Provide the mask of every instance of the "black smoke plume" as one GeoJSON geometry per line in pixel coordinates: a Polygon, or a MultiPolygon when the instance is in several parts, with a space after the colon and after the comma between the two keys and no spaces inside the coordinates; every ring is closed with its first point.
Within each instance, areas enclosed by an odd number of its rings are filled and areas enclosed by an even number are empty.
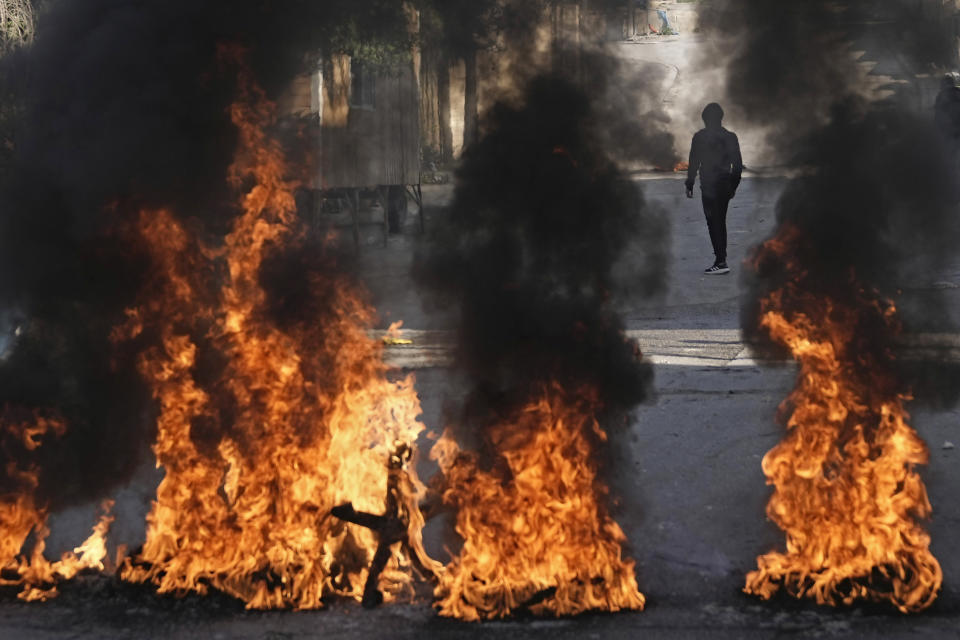
{"type": "Polygon", "coordinates": [[[519,107],[501,102],[487,115],[484,138],[466,150],[457,174],[454,201],[427,248],[418,255],[415,275],[442,303],[459,309],[460,317],[456,366],[466,373],[474,388],[465,409],[464,424],[481,427],[495,415],[528,400],[544,385],[554,380],[573,393],[584,384],[598,390],[603,407],[614,413],[628,409],[648,395],[653,372],[623,335],[623,325],[609,301],[614,288],[612,269],[626,247],[639,244],[647,262],[636,274],[645,293],[657,292],[663,285],[665,222],[658,211],[646,203],[641,192],[613,162],[604,143],[614,122],[601,119],[587,92],[567,78],[556,74],[539,76],[528,84],[519,107]]]}
{"type": "Polygon", "coordinates": [[[659,73],[665,72],[661,66],[633,68],[624,60],[606,51],[596,49],[579,52],[578,59],[579,83],[584,93],[592,98],[591,107],[594,126],[592,134],[597,137],[596,142],[623,169],[651,169],[671,170],[679,160],[673,135],[669,132],[670,116],[664,111],[662,98],[654,82],[654,69],[659,73]]]}
{"type": "MultiPolygon", "coordinates": [[[[149,253],[129,238],[139,211],[166,208],[189,222],[189,227],[211,238],[221,236],[238,209],[226,178],[237,140],[227,107],[237,96],[237,67],[218,53],[225,46],[242,48],[252,76],[270,98],[276,97],[300,68],[309,53],[350,33],[355,37],[405,24],[399,2],[204,0],[91,0],[46,2],[33,44],[2,60],[3,95],[21,104],[15,134],[10,140],[12,165],[3,168],[0,196],[0,313],[20,329],[0,367],[0,407],[19,420],[34,411],[61,416],[68,428],[61,438],[47,437],[44,446],[29,452],[19,443],[0,442],[0,469],[39,467],[38,501],[53,508],[99,496],[131,475],[152,438],[151,400],[135,366],[142,344],[119,349],[110,338],[112,329],[123,322],[125,309],[134,305],[151,269],[149,253]]],[[[16,488],[17,479],[0,472],[0,494],[16,488]]]]}
{"type": "MultiPolygon", "coordinates": [[[[719,0],[702,5],[699,15],[699,29],[705,37],[700,64],[707,68],[715,68],[724,78],[725,96],[721,101],[725,111],[751,126],[769,128],[769,135],[777,150],[782,154],[813,128],[820,126],[830,119],[830,112],[835,100],[851,94],[856,86],[857,68],[848,54],[848,34],[839,24],[844,21],[833,3],[814,1],[763,2],[759,0],[719,0]]],[[[778,164],[786,164],[781,155],[778,164]]]]}
{"type": "MultiPolygon", "coordinates": [[[[767,349],[765,331],[758,326],[760,301],[789,283],[798,290],[843,302],[859,299],[860,291],[896,302],[905,333],[948,330],[954,325],[941,294],[929,287],[929,279],[956,250],[956,170],[941,134],[935,129],[932,105],[923,110],[910,99],[911,88],[893,84],[885,86],[854,59],[853,50],[862,51],[865,62],[895,59],[909,68],[926,71],[943,62],[943,47],[930,39],[924,46],[912,22],[901,21],[902,3],[764,2],[757,0],[726,0],[711,3],[702,16],[701,28],[711,38],[730,47],[725,63],[726,91],[724,101],[749,124],[766,128],[768,146],[776,151],[778,163],[798,168],[801,176],[789,181],[777,205],[778,235],[789,227],[796,231],[781,258],[768,257],[744,272],[748,290],[742,309],[742,324],[747,338],[767,349]]],[[[859,346],[890,366],[903,390],[912,389],[918,396],[945,401],[955,385],[941,383],[955,378],[943,364],[888,360],[883,354],[897,349],[896,336],[879,317],[865,312],[858,333],[859,346]]]]}

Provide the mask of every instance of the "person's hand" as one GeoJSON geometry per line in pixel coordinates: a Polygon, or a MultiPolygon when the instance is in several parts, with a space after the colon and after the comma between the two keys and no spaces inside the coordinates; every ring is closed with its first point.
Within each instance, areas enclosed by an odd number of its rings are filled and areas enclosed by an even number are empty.
{"type": "Polygon", "coordinates": [[[691,187],[686,187],[686,197],[689,198],[693,198],[693,188],[691,187]]]}

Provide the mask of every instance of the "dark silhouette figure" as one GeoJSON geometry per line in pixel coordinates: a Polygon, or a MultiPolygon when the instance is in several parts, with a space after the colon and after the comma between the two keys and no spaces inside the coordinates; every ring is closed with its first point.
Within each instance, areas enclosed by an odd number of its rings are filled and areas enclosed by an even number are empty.
{"type": "Polygon", "coordinates": [[[706,126],[694,135],[689,158],[688,176],[685,184],[687,197],[692,198],[696,177],[699,170],[703,207],[715,257],[715,263],[705,270],[705,274],[716,275],[730,273],[726,261],[726,248],[727,244],[726,221],[729,200],[733,198],[740,182],[743,166],[737,135],[721,127],[724,112],[718,103],[710,103],[704,109],[702,117],[706,126]]]}
{"type": "Polygon", "coordinates": [[[356,510],[350,502],[334,507],[330,514],[340,519],[369,529],[376,533],[378,538],[378,546],[370,565],[361,603],[364,608],[375,608],[383,602],[384,595],[378,589],[379,578],[393,554],[391,550],[398,542],[406,552],[413,566],[427,579],[435,579],[435,574],[429,567],[429,558],[420,556],[417,549],[422,549],[411,544],[408,532],[410,521],[408,507],[404,499],[404,493],[410,495],[413,490],[409,476],[406,471],[406,466],[411,460],[413,451],[406,445],[401,443],[391,455],[388,468],[386,504],[384,515],[379,515],[356,510]]]}

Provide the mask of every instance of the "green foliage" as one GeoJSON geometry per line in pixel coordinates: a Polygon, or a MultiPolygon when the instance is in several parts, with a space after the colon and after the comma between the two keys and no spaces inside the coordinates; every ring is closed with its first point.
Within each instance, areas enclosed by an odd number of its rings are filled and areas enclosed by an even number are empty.
{"type": "Polygon", "coordinates": [[[409,19],[402,0],[331,0],[326,4],[327,14],[321,24],[321,48],[328,52],[345,53],[371,66],[386,70],[409,63],[414,37],[409,28],[409,19]]]}
{"type": "Polygon", "coordinates": [[[501,3],[496,0],[420,0],[417,5],[421,16],[421,37],[426,46],[436,47],[454,56],[458,56],[489,45],[497,33],[502,12],[501,3]]]}
{"type": "Polygon", "coordinates": [[[0,0],[0,53],[3,53],[32,40],[35,26],[35,20],[34,7],[30,0],[0,0]]]}

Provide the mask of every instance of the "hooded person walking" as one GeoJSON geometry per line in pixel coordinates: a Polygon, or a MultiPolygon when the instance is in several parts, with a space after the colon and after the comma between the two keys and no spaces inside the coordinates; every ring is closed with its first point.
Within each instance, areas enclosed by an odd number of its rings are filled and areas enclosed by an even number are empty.
{"type": "Polygon", "coordinates": [[[694,135],[690,151],[688,174],[685,184],[687,198],[693,198],[693,188],[699,171],[703,208],[715,257],[714,263],[703,272],[709,275],[727,274],[730,270],[726,262],[727,233],[726,228],[726,219],[729,201],[733,198],[740,182],[743,166],[739,143],[736,135],[722,127],[723,111],[718,103],[709,103],[701,114],[706,127],[694,135]]]}

